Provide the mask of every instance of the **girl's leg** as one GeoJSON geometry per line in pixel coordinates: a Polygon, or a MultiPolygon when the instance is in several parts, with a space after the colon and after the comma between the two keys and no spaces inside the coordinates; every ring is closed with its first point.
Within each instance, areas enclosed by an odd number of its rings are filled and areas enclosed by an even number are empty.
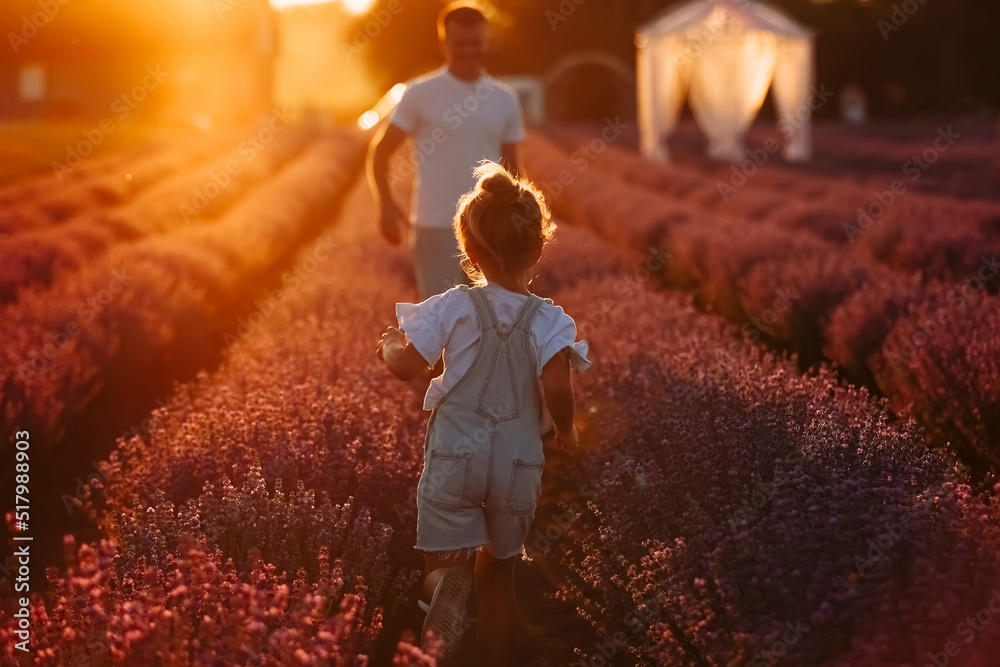
{"type": "Polygon", "coordinates": [[[496,560],[484,547],[480,551],[475,564],[475,580],[479,596],[478,632],[481,652],[481,664],[485,667],[510,667],[517,631],[518,613],[513,583],[514,564],[519,558],[507,559],[503,561],[496,560]]]}
{"type": "Polygon", "coordinates": [[[425,553],[425,577],[422,595],[423,600],[430,602],[438,582],[448,568],[458,566],[473,571],[476,557],[476,548],[471,548],[455,553],[451,552],[431,553],[425,553]]]}
{"type": "Polygon", "coordinates": [[[473,583],[475,548],[446,553],[427,553],[425,559],[425,577],[422,598],[430,604],[421,634],[421,647],[439,660],[441,664],[448,664],[457,651],[467,626],[463,626],[467,597],[473,583]],[[443,584],[436,601],[434,595],[439,583],[445,576],[450,577],[443,584]],[[435,635],[438,639],[432,640],[431,635],[435,635]]]}

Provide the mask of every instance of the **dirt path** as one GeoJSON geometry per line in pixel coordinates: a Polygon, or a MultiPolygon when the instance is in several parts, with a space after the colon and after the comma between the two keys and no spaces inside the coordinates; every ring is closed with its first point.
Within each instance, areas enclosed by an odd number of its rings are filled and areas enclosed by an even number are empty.
{"type": "MultiPolygon", "coordinates": [[[[590,625],[576,613],[575,606],[553,597],[560,585],[557,567],[550,556],[533,554],[533,560],[519,563],[515,572],[515,586],[519,609],[519,628],[512,665],[531,667],[561,667],[581,664],[581,657],[573,652],[578,648],[592,653],[600,640],[590,625]]],[[[529,534],[529,543],[539,535],[545,535],[546,528],[554,523],[550,515],[560,512],[558,500],[571,502],[578,493],[579,484],[560,473],[564,454],[547,451],[542,494],[529,534]]],[[[482,663],[477,640],[478,623],[473,622],[464,637],[459,653],[449,667],[477,667],[482,663]]],[[[418,636],[424,613],[415,610],[405,624],[418,636]]],[[[469,614],[475,617],[478,603],[474,591],[469,603],[469,614]]]]}
{"type": "MultiPolygon", "coordinates": [[[[589,624],[576,613],[575,605],[554,598],[560,584],[557,567],[550,556],[533,554],[534,561],[518,563],[515,573],[515,585],[519,608],[519,628],[512,667],[559,667],[580,664],[580,657],[573,652],[576,647],[592,652],[599,639],[589,624]]],[[[545,535],[546,527],[553,523],[551,516],[560,512],[558,500],[583,502],[580,493],[581,481],[566,477],[565,453],[546,450],[546,465],[543,475],[543,487],[535,518],[529,531],[528,545],[529,549],[538,535],[545,535]]],[[[375,226],[374,204],[364,178],[356,182],[335,225],[375,226]]],[[[478,625],[474,622],[466,632],[459,654],[448,667],[478,667],[481,663],[477,637],[478,625]]],[[[410,284],[411,288],[406,294],[386,295],[395,301],[413,301],[416,297],[416,286],[408,250],[398,254],[408,257],[405,262],[390,261],[385,268],[410,284]]],[[[418,638],[425,614],[412,601],[398,627],[385,629],[389,635],[398,637],[400,632],[408,630],[418,638]]],[[[413,393],[413,405],[419,409],[426,386],[407,386],[413,393]]],[[[469,603],[469,616],[477,616],[477,603],[474,590],[469,603]]],[[[390,664],[380,655],[373,659],[372,665],[390,664]]],[[[407,196],[409,191],[404,188],[397,196],[407,196]]],[[[394,249],[392,257],[398,256],[394,249]]]]}
{"type": "MultiPolygon", "coordinates": [[[[61,538],[67,531],[76,534],[78,544],[103,537],[80,512],[67,513],[57,501],[63,489],[72,494],[76,476],[85,476],[90,470],[90,461],[107,458],[116,436],[141,423],[169,394],[173,381],[189,379],[199,369],[212,370],[219,362],[221,349],[216,339],[189,345],[185,364],[163,368],[158,358],[149,360],[146,369],[159,371],[140,391],[130,387],[140,366],[137,362],[124,365],[103,394],[85,414],[70,424],[64,445],[80,452],[80,456],[51,469],[52,478],[46,488],[52,489],[50,523],[36,525],[37,538],[44,548],[46,564],[62,565],[61,538]]],[[[580,664],[580,658],[574,652],[575,648],[592,649],[599,640],[588,623],[577,615],[574,605],[558,600],[554,596],[560,585],[554,562],[545,555],[519,565],[514,577],[520,609],[519,632],[512,665],[549,667],[580,664]]],[[[374,209],[364,177],[359,177],[354,183],[348,196],[327,212],[328,216],[317,224],[298,249],[307,248],[309,240],[338,225],[373,225],[374,209]]],[[[562,458],[558,452],[546,452],[547,463],[543,481],[543,490],[535,520],[529,533],[531,541],[552,522],[551,515],[559,511],[558,500],[571,498],[577,491],[579,484],[560,475],[562,458]]],[[[238,303],[222,304],[224,316],[234,319],[255,292],[266,293],[278,275],[294,261],[294,251],[276,263],[260,283],[247,287],[248,296],[238,303]]],[[[478,666],[481,662],[477,637],[477,627],[474,623],[467,633],[454,667],[478,666]]],[[[424,617],[414,603],[400,625],[418,635],[424,617]]],[[[416,294],[415,285],[412,294],[391,295],[399,300],[412,300],[416,294]]],[[[373,659],[373,665],[389,664],[379,659],[373,659]]],[[[474,598],[470,602],[473,615],[476,602],[474,598]]]]}

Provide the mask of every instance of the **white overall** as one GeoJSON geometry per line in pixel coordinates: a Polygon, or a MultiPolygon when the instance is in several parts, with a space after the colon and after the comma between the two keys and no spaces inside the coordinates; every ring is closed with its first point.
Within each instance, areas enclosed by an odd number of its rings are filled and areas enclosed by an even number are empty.
{"type": "Polygon", "coordinates": [[[473,299],[482,334],[473,366],[432,410],[425,439],[424,467],[417,488],[417,526],[416,549],[427,552],[457,551],[485,545],[496,560],[523,555],[523,547],[539,496],[544,458],[539,426],[542,407],[535,356],[530,335],[531,322],[542,303],[551,301],[530,294],[511,327],[499,322],[481,288],[458,285],[473,299]]]}

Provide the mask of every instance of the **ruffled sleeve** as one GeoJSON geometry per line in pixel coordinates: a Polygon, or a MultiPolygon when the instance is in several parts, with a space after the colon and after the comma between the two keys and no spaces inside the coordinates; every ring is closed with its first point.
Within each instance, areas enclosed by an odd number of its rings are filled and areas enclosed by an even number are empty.
{"type": "Polygon", "coordinates": [[[448,314],[450,299],[449,291],[442,294],[435,295],[418,304],[400,302],[395,305],[398,326],[407,336],[412,345],[431,366],[441,358],[447,339],[446,321],[448,314]]]}
{"type": "Polygon", "coordinates": [[[570,346],[571,352],[570,358],[571,366],[574,370],[582,372],[590,368],[592,363],[587,356],[589,352],[589,345],[587,341],[577,341],[570,346]]]}
{"type": "Polygon", "coordinates": [[[547,325],[545,331],[540,332],[541,343],[539,351],[538,366],[539,377],[544,366],[552,357],[563,349],[568,347],[570,351],[569,358],[571,370],[581,372],[591,368],[592,362],[588,359],[589,347],[587,341],[576,341],[577,330],[575,322],[561,307],[556,306],[553,310],[551,320],[547,325]]]}

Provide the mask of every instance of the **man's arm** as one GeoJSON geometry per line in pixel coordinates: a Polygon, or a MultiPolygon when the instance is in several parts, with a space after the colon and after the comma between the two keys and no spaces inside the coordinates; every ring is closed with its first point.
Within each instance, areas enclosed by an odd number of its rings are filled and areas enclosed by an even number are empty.
{"type": "Polygon", "coordinates": [[[391,122],[383,122],[383,124],[370,144],[366,162],[366,169],[370,186],[374,195],[378,211],[378,219],[383,236],[393,245],[402,242],[402,230],[405,226],[406,220],[401,208],[393,200],[388,180],[388,163],[391,156],[407,137],[406,132],[391,122]]]}
{"type": "Polygon", "coordinates": [[[501,162],[503,166],[515,176],[525,176],[526,172],[521,157],[520,142],[515,142],[511,143],[504,143],[501,147],[501,162]]]}
{"type": "Polygon", "coordinates": [[[367,170],[369,182],[378,204],[382,205],[387,201],[391,201],[391,194],[388,181],[388,160],[395,150],[403,143],[407,135],[402,129],[390,122],[384,122],[370,143],[367,158],[367,170]]]}

